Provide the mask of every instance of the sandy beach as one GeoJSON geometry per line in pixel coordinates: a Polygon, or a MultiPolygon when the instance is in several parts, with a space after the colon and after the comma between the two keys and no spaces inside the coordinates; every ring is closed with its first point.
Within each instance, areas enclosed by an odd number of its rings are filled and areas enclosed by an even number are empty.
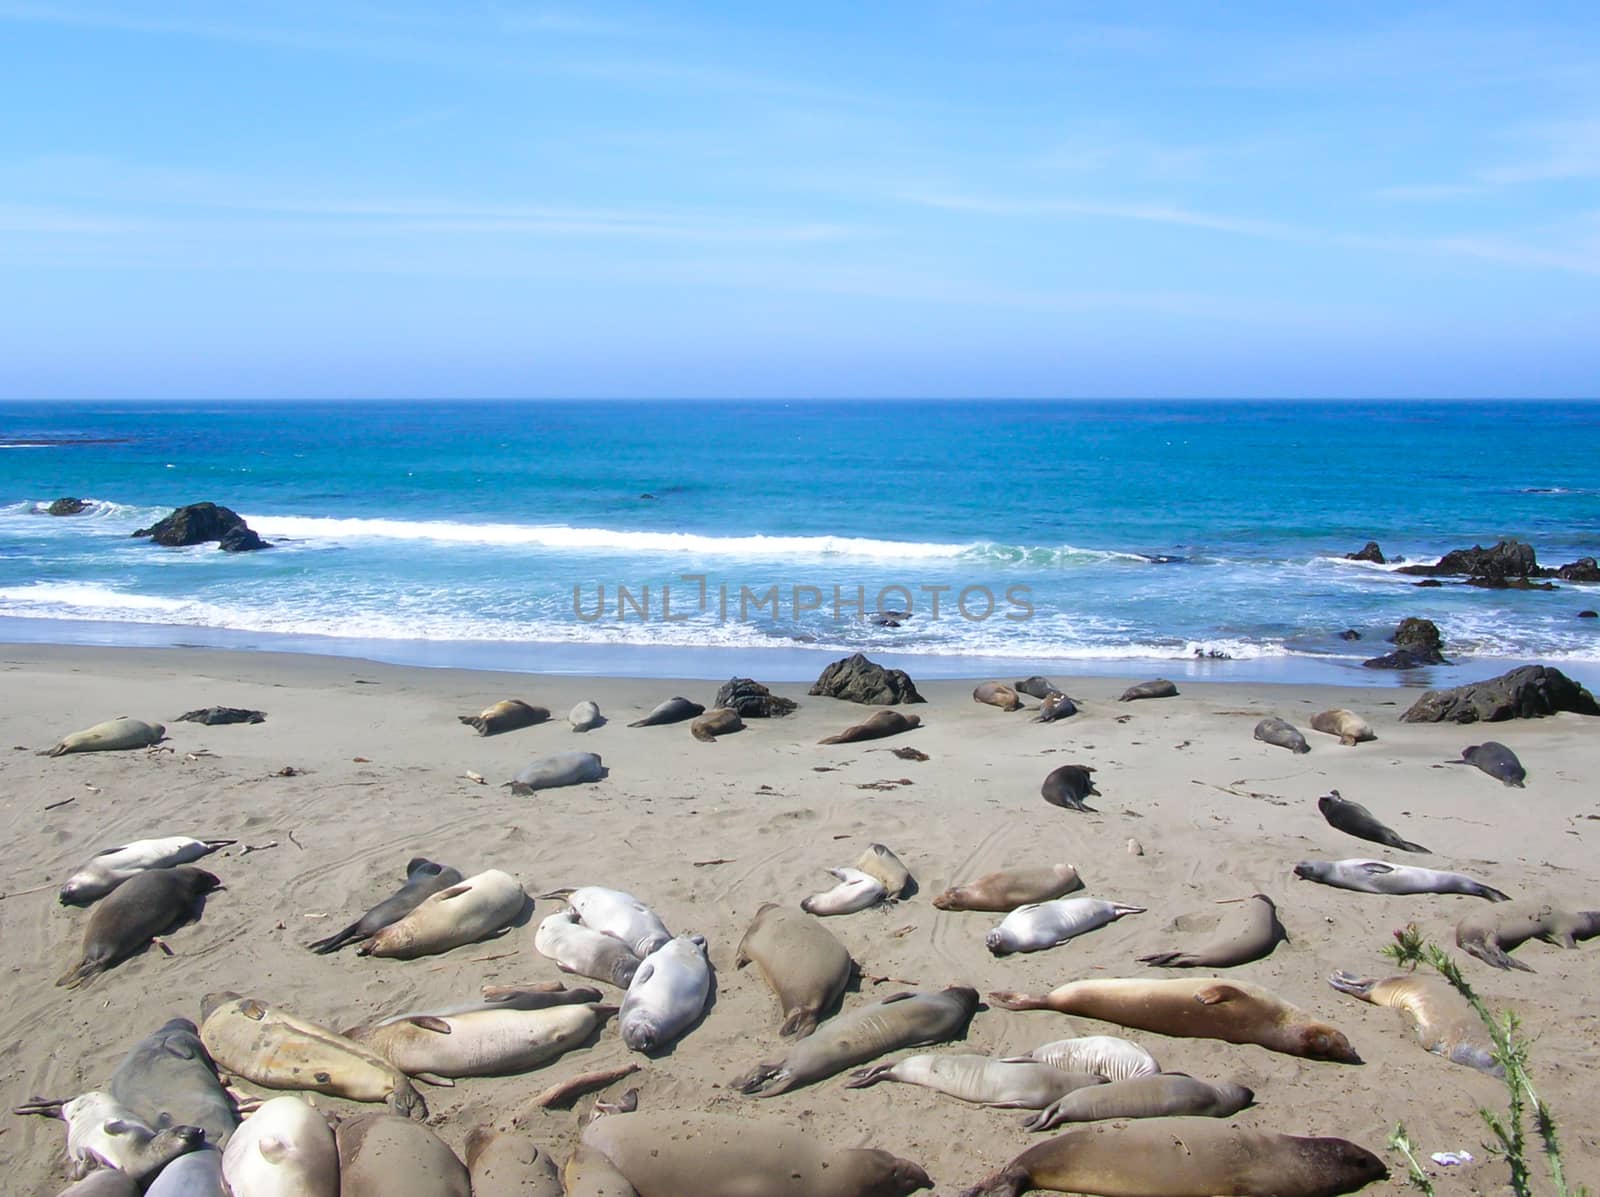
{"type": "MultiPolygon", "coordinates": [[[[533,1073],[426,1089],[432,1125],[458,1153],[472,1128],[523,1114],[531,1135],[559,1159],[568,1155],[595,1096],[568,1110],[527,1110],[534,1093],[577,1072],[636,1060],[642,1069],[598,1096],[639,1088],[641,1109],[735,1112],[799,1123],[836,1146],[879,1146],[924,1165],[941,1195],[956,1193],[1040,1138],[1020,1130],[1021,1113],[977,1108],[908,1084],[847,1091],[838,1077],[763,1101],[732,1091],[732,1077],[782,1053],[777,1003],[755,968],[735,969],[735,947],[762,902],[798,903],[876,840],[908,864],[919,889],[906,901],[826,921],[861,966],[845,1010],[905,988],[1041,991],[1080,977],[1169,976],[1134,959],[1186,941],[1174,921],[1258,891],[1273,897],[1290,940],[1265,959],[1231,970],[1343,1029],[1365,1062],[1358,1066],[1308,1061],[1250,1046],[1128,1032],[1168,1069],[1251,1086],[1259,1103],[1235,1118],[1244,1127],[1348,1138],[1385,1157],[1396,1175],[1367,1192],[1405,1188],[1387,1136],[1402,1119],[1423,1153],[1470,1150],[1475,1163],[1438,1170],[1440,1193],[1500,1193],[1507,1171],[1487,1154],[1476,1107],[1504,1108],[1501,1082],[1423,1051],[1400,1015],[1333,991],[1329,973],[1391,974],[1379,950],[1409,921],[1454,953],[1454,924],[1481,899],[1349,893],[1294,878],[1296,861],[1402,855],[1329,828],[1314,801],[1334,787],[1433,852],[1406,862],[1465,872],[1514,896],[1600,907],[1600,800],[1593,783],[1597,721],[1571,715],[1483,727],[1399,724],[1414,690],[1186,683],[1176,698],[1118,704],[1128,680],[1056,677],[1083,705],[1078,716],[1050,725],[972,702],[972,681],[924,683],[923,727],[889,740],[824,747],[816,742],[874,711],[775,684],[800,710],[706,744],[681,725],[633,729],[626,724],[675,693],[709,705],[717,683],[476,673],[281,654],[0,645],[0,774],[5,844],[0,911],[7,998],[0,1020],[0,1096],[8,1110],[33,1095],[64,1098],[101,1085],[132,1043],[171,1017],[198,1019],[203,994],[226,989],[263,998],[331,1028],[477,995],[480,985],[563,979],[533,945],[534,926],[559,904],[540,899],[528,923],[495,940],[408,962],[306,951],[398,886],[411,856],[512,873],[530,894],[587,883],[625,889],[652,905],[671,930],[704,934],[717,977],[705,1019],[659,1059],[628,1052],[611,1020],[594,1042],[533,1073]],[[55,888],[96,850],[173,833],[240,841],[202,863],[225,881],[197,922],[75,992],[53,986],[76,958],[87,912],[58,906],[55,888]],[[930,900],[945,887],[1006,866],[1073,862],[1092,896],[1149,908],[1052,950],[995,959],[982,941],[1000,915],[936,911],[930,900]],[[122,714],[167,724],[166,750],[38,757],[64,734],[122,714]],[[610,774],[601,782],[517,797],[498,785],[537,755],[572,748],[600,753],[610,774]],[[1530,770],[1527,789],[1507,789],[1475,769],[1441,763],[1487,737],[1511,746],[1530,770]],[[550,708],[550,723],[483,739],[456,718],[511,696],[550,708]],[[1074,761],[1096,768],[1098,814],[1047,806],[1038,789],[1051,768],[1074,761]],[[1351,748],[1308,728],[1311,714],[1347,706],[1370,720],[1380,739],[1351,748]],[[1251,739],[1255,722],[1272,713],[1305,730],[1313,751],[1299,756],[1251,739]],[[210,727],[175,721],[180,712],[213,704],[262,709],[265,723],[210,727]],[[582,736],[569,730],[564,713],[581,699],[595,699],[610,722],[582,736]],[[899,745],[918,747],[928,761],[895,758],[899,745]]],[[[1571,951],[1532,941],[1516,953],[1537,972],[1502,972],[1461,954],[1466,975],[1492,1005],[1516,1011],[1535,1037],[1534,1080],[1561,1120],[1570,1181],[1600,1188],[1600,1128],[1590,1114],[1600,1093],[1599,942],[1571,951]]],[[[8,1115],[2,1138],[10,1192],[51,1197],[66,1186],[62,1124],[8,1115]]],[[[984,1006],[958,1050],[1003,1056],[1072,1034],[1119,1033],[1103,1022],[984,1006]]],[[[335,1114],[362,1107],[318,1096],[316,1105],[335,1114]]]]}

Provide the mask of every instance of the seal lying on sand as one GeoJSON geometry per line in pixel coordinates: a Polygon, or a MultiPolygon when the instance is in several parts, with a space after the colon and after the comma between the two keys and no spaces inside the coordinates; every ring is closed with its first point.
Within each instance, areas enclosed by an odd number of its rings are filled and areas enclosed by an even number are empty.
{"type": "Polygon", "coordinates": [[[1456,944],[1472,955],[1498,968],[1534,972],[1531,967],[1511,957],[1508,953],[1527,940],[1537,938],[1564,948],[1575,948],[1578,941],[1600,936],[1600,911],[1576,912],[1565,910],[1547,902],[1513,901],[1476,911],[1462,919],[1456,927],[1456,944]]]}
{"type": "Polygon", "coordinates": [[[698,740],[705,742],[714,742],[719,736],[728,734],[742,730],[745,726],[737,710],[730,707],[721,707],[712,709],[694,719],[691,725],[691,734],[698,740]]]}
{"type": "Polygon", "coordinates": [[[406,882],[397,892],[371,908],[360,918],[334,935],[310,944],[310,948],[320,954],[332,953],[353,942],[368,938],[407,915],[427,898],[462,881],[462,875],[455,868],[418,857],[409,861],[406,867],[406,882]]]}
{"type": "Polygon", "coordinates": [[[883,1081],[916,1084],[967,1102],[997,1108],[1044,1109],[1075,1090],[1106,1084],[1106,1078],[1085,1072],[1070,1073],[1036,1061],[1001,1061],[977,1054],[916,1054],[892,1063],[879,1064],[857,1071],[845,1084],[846,1088],[864,1088],[883,1081]]]}
{"type": "Polygon", "coordinates": [[[1509,787],[1524,788],[1526,771],[1515,753],[1503,744],[1493,741],[1487,741],[1482,744],[1470,746],[1462,750],[1460,760],[1447,763],[1469,763],[1509,787]]]}
{"type": "Polygon", "coordinates": [[[525,796],[541,789],[556,788],[600,780],[606,773],[599,754],[572,751],[551,754],[537,758],[516,773],[509,782],[503,783],[516,795],[525,796]]]}
{"type": "Polygon", "coordinates": [[[673,937],[658,916],[640,900],[629,893],[597,886],[585,886],[574,889],[561,889],[542,896],[564,898],[586,927],[617,938],[642,961],[673,937]]]}
{"type": "Polygon", "coordinates": [[[182,1125],[201,1127],[210,1146],[223,1148],[241,1121],[232,1098],[221,1083],[215,1065],[201,1042],[194,1022],[175,1017],[134,1045],[113,1073],[105,1090],[140,1120],[155,1130],[182,1125]]]}
{"type": "Polygon", "coordinates": [[[681,697],[676,696],[661,703],[642,718],[630,723],[628,727],[641,727],[675,723],[701,715],[705,712],[704,706],[681,697]]]}
{"type": "Polygon", "coordinates": [[[826,871],[838,879],[839,884],[826,891],[808,896],[800,904],[803,911],[813,915],[832,916],[853,913],[877,905],[887,898],[886,888],[880,880],[856,868],[831,868],[826,871]]]}
{"type": "Polygon", "coordinates": [[[1259,721],[1255,727],[1253,735],[1256,740],[1288,749],[1297,754],[1310,753],[1310,747],[1303,735],[1292,725],[1279,717],[1268,717],[1259,721]]]}
{"type": "Polygon", "coordinates": [[[814,1032],[820,1018],[837,1005],[852,975],[854,963],[847,949],[819,920],[774,903],[763,903],[738,946],[735,966],[741,968],[753,960],[778,999],[784,1017],[778,1033],[785,1037],[803,1037],[814,1032]]]}
{"type": "Polygon", "coordinates": [[[233,840],[199,840],[184,835],[137,841],[101,851],[71,876],[58,893],[61,905],[85,906],[104,896],[139,872],[187,864],[237,842],[233,840]]]}
{"type": "Polygon", "coordinates": [[[95,1090],[69,1100],[57,1101],[36,1098],[16,1108],[15,1112],[58,1118],[66,1124],[68,1133],[67,1152],[73,1175],[78,1180],[97,1168],[114,1168],[137,1182],[154,1175],[175,1158],[205,1146],[204,1132],[196,1126],[176,1126],[157,1131],[145,1124],[106,1092],[95,1090]]]}
{"type": "Polygon", "coordinates": [[[988,681],[980,684],[973,690],[973,698],[975,702],[995,706],[1004,711],[1010,712],[1020,709],[1022,704],[1016,690],[1000,682],[988,681]]]}
{"type": "Polygon", "coordinates": [[[145,1193],[145,1197],[229,1197],[222,1170],[222,1155],[220,1150],[200,1150],[185,1154],[164,1167],[145,1193]]]}
{"type": "Polygon", "coordinates": [[[907,868],[891,849],[880,843],[871,843],[854,864],[854,868],[879,880],[883,885],[888,896],[892,898],[901,897],[912,884],[912,877],[907,868]]]}
{"type": "Polygon", "coordinates": [[[619,1019],[620,1036],[630,1049],[646,1053],[658,1052],[672,1043],[700,1017],[710,993],[711,973],[705,937],[698,935],[679,935],[649,954],[640,965],[622,1003],[619,1019]]]}
{"type": "Polygon", "coordinates": [[[568,720],[574,732],[586,732],[601,725],[605,722],[596,703],[588,699],[575,705],[569,713],[568,720]]]}
{"type": "Polygon", "coordinates": [[[1084,886],[1075,866],[1059,863],[1050,866],[999,871],[985,875],[970,883],[949,888],[932,900],[937,909],[962,911],[1007,912],[1026,904],[1053,900],[1084,886]]]}
{"type": "Polygon", "coordinates": [[[223,1174],[232,1192],[240,1197],[292,1195],[296,1197],[339,1197],[339,1160],[335,1136],[324,1115],[297,1096],[280,1096],[263,1103],[232,1138],[223,1156],[223,1174]]]}
{"type": "Polygon", "coordinates": [[[1118,702],[1127,702],[1136,700],[1177,696],[1179,692],[1175,684],[1169,680],[1158,678],[1129,687],[1119,698],[1118,702]]]}
{"type": "Polygon", "coordinates": [[[1037,723],[1050,723],[1077,714],[1078,708],[1073,699],[1058,691],[1053,691],[1045,696],[1033,720],[1037,723]]]}
{"type": "Polygon", "coordinates": [[[519,1132],[498,1130],[490,1125],[480,1125],[470,1132],[465,1143],[465,1159],[469,1170],[473,1197],[564,1197],[558,1167],[549,1154],[528,1136],[519,1132]]]}
{"type": "Polygon", "coordinates": [[[496,703],[475,715],[462,715],[458,717],[460,723],[471,726],[477,730],[480,736],[489,736],[538,724],[547,721],[550,717],[549,709],[533,706],[519,699],[508,699],[496,703]]]}
{"type": "Polygon", "coordinates": [[[144,871],[125,882],[95,907],[85,929],[81,960],[55,983],[71,989],[143,950],[152,939],[190,921],[202,896],[223,887],[216,875],[190,866],[144,871]]]}
{"type": "Polygon", "coordinates": [[[569,908],[554,912],[541,921],[535,937],[535,950],[554,961],[562,971],[605,982],[626,990],[642,961],[620,939],[580,924],[578,912],[569,908]]]}
{"type": "Polygon", "coordinates": [[[1006,1061],[1031,1060],[1047,1063],[1065,1072],[1086,1072],[1102,1076],[1113,1082],[1158,1074],[1161,1070],[1155,1059],[1146,1050],[1124,1039],[1111,1036],[1097,1035],[1061,1039],[1044,1044],[1021,1056],[1005,1057],[1006,1061]]]}
{"type": "Polygon", "coordinates": [[[1441,979],[1415,974],[1391,977],[1387,979],[1359,978],[1341,970],[1330,975],[1329,983],[1335,989],[1375,1005],[1392,1007],[1401,1011],[1412,1025],[1418,1040],[1425,1049],[1452,1061],[1500,1077],[1505,1072],[1496,1059],[1482,1022],[1466,1001],[1441,979]]]}
{"type": "Polygon", "coordinates": [[[504,931],[527,907],[528,899],[518,880],[500,870],[489,870],[427,897],[408,914],[373,935],[358,948],[359,955],[407,959],[444,952],[504,931]]]}
{"type": "Polygon", "coordinates": [[[1509,896],[1463,874],[1411,866],[1395,865],[1377,860],[1353,858],[1337,861],[1303,861],[1295,866],[1295,876],[1338,888],[1380,894],[1456,893],[1479,897],[1498,902],[1510,901],[1509,896]]]}
{"type": "Polygon", "coordinates": [[[164,725],[125,717],[120,717],[68,735],[50,749],[42,750],[38,755],[56,757],[70,753],[137,749],[157,744],[165,737],[164,725]]]}
{"type": "Polygon", "coordinates": [[[541,1009],[491,1008],[444,1016],[420,1014],[347,1029],[343,1034],[348,1039],[365,1045],[407,1075],[448,1078],[509,1075],[529,1071],[552,1061],[586,1041],[615,1008],[592,1003],[559,1005],[541,1009]]]}
{"type": "Polygon", "coordinates": [[[1018,693],[1042,700],[1053,692],[1060,692],[1058,687],[1048,679],[1038,675],[1033,675],[1026,679],[1015,682],[1012,687],[1018,693]]]}
{"type": "Polygon", "coordinates": [[[1265,894],[1254,894],[1232,908],[1219,922],[1210,938],[1188,950],[1169,950],[1138,957],[1139,962],[1155,966],[1175,968],[1228,968],[1261,959],[1270,954],[1277,944],[1287,937],[1277,917],[1275,904],[1265,894]]]}
{"type": "Polygon", "coordinates": [[[466,1167],[431,1129],[416,1122],[386,1114],[359,1114],[341,1121],[335,1131],[338,1155],[340,1197],[471,1197],[470,1178],[466,1167]]]}
{"type": "Polygon", "coordinates": [[[1342,745],[1351,746],[1364,742],[1375,741],[1377,737],[1371,726],[1361,717],[1348,709],[1336,708],[1314,714],[1309,722],[1314,730],[1338,737],[1342,745]]]}
{"type": "Polygon", "coordinates": [[[893,710],[884,710],[874,714],[864,721],[841,732],[818,741],[819,744],[839,744],[887,737],[919,727],[921,720],[917,714],[905,715],[893,710]]]}
{"type": "Polygon", "coordinates": [[[995,956],[1044,950],[1131,914],[1145,913],[1146,908],[1087,898],[1067,898],[1019,907],[1011,912],[985,938],[986,947],[995,956]]]}
{"type": "Polygon", "coordinates": [[[1094,813],[1094,808],[1085,805],[1084,798],[1091,795],[1100,796],[1091,775],[1096,771],[1093,767],[1076,764],[1066,764],[1058,767],[1048,774],[1041,788],[1041,793],[1047,803],[1067,809],[1094,813]]]}
{"type": "Polygon", "coordinates": [[[1206,1082],[1178,1072],[1125,1080],[1068,1093],[1023,1123],[1024,1129],[1038,1133],[1065,1123],[1132,1118],[1184,1117],[1227,1118],[1254,1103],[1253,1090],[1236,1084],[1206,1082]]]}
{"type": "Polygon", "coordinates": [[[1343,799],[1338,789],[1318,799],[1318,808],[1330,825],[1355,837],[1406,851],[1428,854],[1429,850],[1418,844],[1406,840],[1378,820],[1361,804],[1343,799]]]}

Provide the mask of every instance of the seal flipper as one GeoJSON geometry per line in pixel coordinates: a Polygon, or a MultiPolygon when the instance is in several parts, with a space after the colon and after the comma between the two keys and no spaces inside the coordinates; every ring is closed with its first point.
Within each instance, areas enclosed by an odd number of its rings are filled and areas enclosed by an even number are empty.
{"type": "Polygon", "coordinates": [[[363,920],[359,919],[334,935],[307,945],[309,949],[319,954],[329,954],[335,952],[357,940],[369,937],[361,930],[363,920]]]}
{"type": "Polygon", "coordinates": [[[1229,1001],[1238,999],[1247,996],[1236,986],[1223,981],[1207,986],[1194,994],[1194,1000],[1203,1005],[1217,1005],[1229,1001]]]}
{"type": "Polygon", "coordinates": [[[895,1065],[891,1063],[882,1063],[853,1072],[849,1079],[844,1082],[844,1088],[855,1089],[869,1087],[882,1080],[890,1079],[888,1074],[892,1071],[895,1065]]]}
{"type": "Polygon", "coordinates": [[[1537,970],[1511,956],[1498,944],[1485,940],[1469,942],[1460,945],[1470,954],[1490,965],[1499,969],[1533,972],[1537,970]]]}

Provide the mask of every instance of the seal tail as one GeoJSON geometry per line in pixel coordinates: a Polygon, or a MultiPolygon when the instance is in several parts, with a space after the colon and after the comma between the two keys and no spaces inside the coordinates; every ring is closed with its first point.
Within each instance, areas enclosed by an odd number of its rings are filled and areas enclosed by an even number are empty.
{"type": "Polygon", "coordinates": [[[481,737],[488,734],[487,722],[479,715],[460,715],[457,720],[462,724],[473,727],[481,737]]]}
{"type": "Polygon", "coordinates": [[[319,954],[332,954],[358,939],[363,938],[361,931],[361,921],[358,920],[334,935],[307,945],[309,949],[319,954]]]}
{"type": "Polygon", "coordinates": [[[55,982],[56,987],[65,987],[71,989],[76,989],[90,980],[106,967],[104,962],[83,960],[71,968],[55,982]]]}
{"type": "Polygon", "coordinates": [[[780,1026],[779,1033],[782,1037],[802,1038],[814,1033],[818,1024],[818,1015],[816,1011],[808,1009],[798,1009],[789,1014],[780,1026]]]}
{"type": "Polygon", "coordinates": [[[1532,967],[1513,958],[1498,944],[1486,941],[1480,943],[1470,942],[1461,945],[1467,952],[1494,967],[1506,970],[1526,971],[1531,973],[1536,971],[1532,967]]]}
{"type": "Polygon", "coordinates": [[[208,854],[229,846],[235,845],[238,841],[234,839],[209,839],[201,841],[205,846],[208,854]]]}
{"type": "Polygon", "coordinates": [[[732,1087],[742,1093],[759,1097],[771,1096],[786,1091],[792,1082],[792,1077],[781,1063],[761,1063],[746,1073],[734,1079],[731,1083],[732,1087]]]}
{"type": "Polygon", "coordinates": [[[1405,840],[1396,834],[1388,845],[1404,851],[1422,854],[1431,854],[1431,850],[1419,844],[1405,840]]]}
{"type": "Polygon", "coordinates": [[[1171,950],[1138,957],[1138,962],[1157,967],[1195,967],[1198,962],[1192,959],[1188,953],[1178,950],[1171,950]]]}
{"type": "Polygon", "coordinates": [[[68,749],[64,741],[48,749],[38,751],[36,755],[48,757],[57,757],[67,753],[68,749]]]}
{"type": "Polygon", "coordinates": [[[1494,902],[1502,902],[1511,901],[1510,896],[1495,888],[1475,882],[1473,887],[1467,892],[1494,902]]]}
{"type": "Polygon", "coordinates": [[[844,1082],[844,1088],[856,1089],[869,1087],[883,1080],[890,1079],[889,1074],[895,1065],[885,1063],[858,1070],[851,1074],[851,1078],[844,1082]]]}
{"type": "Polygon", "coordinates": [[[538,900],[563,900],[569,897],[575,891],[575,887],[564,887],[535,895],[538,900]]]}
{"type": "Polygon", "coordinates": [[[55,1099],[46,1099],[35,1096],[12,1110],[15,1115],[35,1115],[56,1118],[61,1118],[65,1100],[55,1099]]]}
{"type": "Polygon", "coordinates": [[[1048,998],[1037,997],[1014,991],[991,991],[988,995],[989,1002],[1000,1008],[1011,1010],[1049,1009],[1048,998]]]}

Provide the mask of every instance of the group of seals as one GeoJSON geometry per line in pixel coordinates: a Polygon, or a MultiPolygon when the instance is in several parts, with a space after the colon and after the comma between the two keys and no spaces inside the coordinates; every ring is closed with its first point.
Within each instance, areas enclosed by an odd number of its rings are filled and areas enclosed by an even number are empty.
{"type": "Polygon", "coordinates": [[[69,878],[60,889],[58,897],[61,905],[84,906],[91,904],[140,872],[168,868],[190,863],[236,842],[232,840],[198,840],[184,835],[136,841],[99,852],[69,878]]]}
{"type": "Polygon", "coordinates": [[[397,892],[369,909],[363,916],[333,935],[311,943],[309,947],[320,954],[332,953],[351,943],[369,938],[408,914],[427,898],[462,881],[462,874],[452,867],[418,857],[409,861],[406,867],[406,881],[397,892]]]}
{"type": "Polygon", "coordinates": [[[500,933],[522,914],[529,901],[519,881],[500,870],[489,870],[428,895],[408,913],[368,937],[357,950],[359,955],[407,959],[439,953],[500,933]]]}

